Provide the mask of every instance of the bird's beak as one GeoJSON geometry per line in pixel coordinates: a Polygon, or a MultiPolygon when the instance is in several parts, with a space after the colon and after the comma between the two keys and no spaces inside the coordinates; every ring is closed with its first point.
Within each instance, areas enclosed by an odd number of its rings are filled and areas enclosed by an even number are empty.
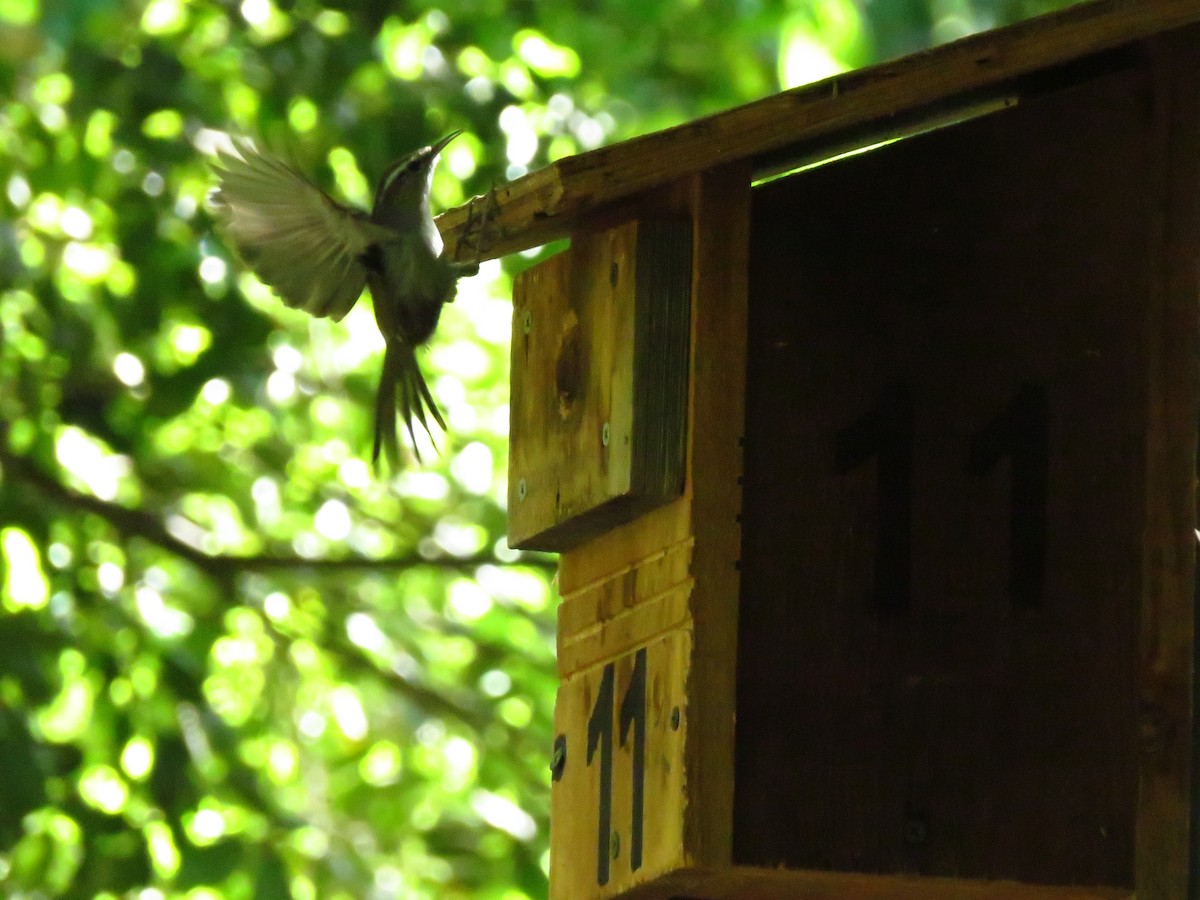
{"type": "Polygon", "coordinates": [[[456,137],[462,133],[461,129],[452,132],[430,146],[428,152],[429,158],[434,158],[456,137]]]}

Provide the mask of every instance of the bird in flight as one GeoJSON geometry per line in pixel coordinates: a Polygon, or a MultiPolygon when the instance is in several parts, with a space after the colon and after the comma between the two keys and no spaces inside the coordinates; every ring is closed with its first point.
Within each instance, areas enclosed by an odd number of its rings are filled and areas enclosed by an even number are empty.
{"type": "Polygon", "coordinates": [[[430,434],[429,416],[445,431],[445,423],[420,370],[414,351],[434,334],[444,304],[454,299],[458,278],[478,273],[478,263],[460,263],[444,257],[441,237],[430,211],[429,198],[433,169],[440,153],[460,132],[455,132],[391,164],[378,183],[371,212],[338,203],[290,165],[260,150],[247,139],[234,139],[232,151],[218,151],[218,187],[211,200],[224,232],[246,264],[290,306],[337,322],[353,307],[366,285],[371,289],[376,321],[385,342],[385,355],[375,406],[372,462],[377,463],[382,451],[394,469],[400,464],[396,421],[397,407],[415,447],[416,421],[430,434]]]}

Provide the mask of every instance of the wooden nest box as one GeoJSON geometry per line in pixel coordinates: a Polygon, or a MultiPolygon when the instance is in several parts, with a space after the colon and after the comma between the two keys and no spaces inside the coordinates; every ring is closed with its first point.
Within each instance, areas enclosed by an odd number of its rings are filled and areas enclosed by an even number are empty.
{"type": "MultiPolygon", "coordinates": [[[[772,97],[710,118],[561,161],[496,192],[489,224],[492,256],[570,236],[570,249],[525,271],[515,287],[509,508],[511,544],[560,551],[559,688],[553,761],[551,892],[555,900],[598,898],[889,898],[1125,898],[1177,900],[1200,895],[1194,859],[1193,692],[1200,204],[1200,0],[1104,0],[772,97]]],[[[468,232],[465,208],[442,219],[449,245],[468,232]]]]}

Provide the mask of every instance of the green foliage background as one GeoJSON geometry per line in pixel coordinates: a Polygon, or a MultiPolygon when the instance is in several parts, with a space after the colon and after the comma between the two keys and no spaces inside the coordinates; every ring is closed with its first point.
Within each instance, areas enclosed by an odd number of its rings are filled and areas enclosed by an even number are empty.
{"type": "Polygon", "coordinates": [[[0,0],[0,883],[9,897],[526,898],[546,895],[548,767],[554,687],[552,561],[508,552],[504,540],[510,273],[530,264],[528,256],[491,264],[463,286],[424,362],[451,428],[438,461],[382,480],[368,468],[370,403],[383,349],[366,302],[336,327],[289,310],[239,267],[213,233],[205,198],[213,183],[206,155],[226,131],[259,135],[340,197],[361,203],[388,161],[456,127],[466,131],[445,156],[434,186],[440,208],[565,155],[725,108],[792,85],[1062,5],[1058,0],[605,0],[571,4],[473,0],[385,3],[254,0],[0,0]]]}

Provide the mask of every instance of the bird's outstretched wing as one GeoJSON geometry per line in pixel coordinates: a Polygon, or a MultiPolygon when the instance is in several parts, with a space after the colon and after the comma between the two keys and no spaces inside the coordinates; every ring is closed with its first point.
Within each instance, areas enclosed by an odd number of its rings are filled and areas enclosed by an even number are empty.
{"type": "Polygon", "coordinates": [[[288,165],[257,150],[248,140],[234,141],[235,154],[221,151],[216,169],[221,185],[211,198],[226,233],[245,262],[290,305],[315,315],[339,320],[353,307],[364,287],[367,275],[361,259],[373,242],[386,235],[384,229],[369,220],[366,213],[339,204],[288,165]]]}

